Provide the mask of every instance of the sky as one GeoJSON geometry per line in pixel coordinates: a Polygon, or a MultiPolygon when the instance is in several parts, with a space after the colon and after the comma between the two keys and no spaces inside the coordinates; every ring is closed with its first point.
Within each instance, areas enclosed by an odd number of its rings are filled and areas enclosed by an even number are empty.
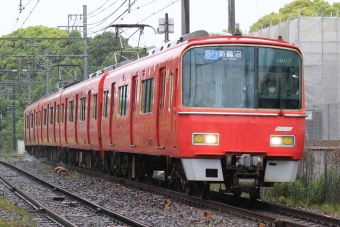
{"type": "MultiPolygon", "coordinates": [[[[90,37],[102,33],[104,28],[111,24],[148,24],[157,30],[158,24],[158,18],[165,18],[165,13],[168,13],[168,17],[174,19],[174,32],[169,35],[169,40],[177,40],[181,35],[181,0],[84,0],[0,0],[0,36],[10,33],[20,28],[24,28],[31,26],[43,25],[49,27],[67,26],[69,15],[79,14],[83,14],[83,5],[87,5],[88,23],[88,33],[90,37]],[[121,14],[128,8],[128,2],[136,2],[130,8],[130,13],[121,14]],[[25,8],[19,14],[19,7],[20,1],[25,8]]],[[[190,0],[190,32],[197,30],[204,30],[212,32],[220,32],[224,29],[228,29],[228,0],[190,0]]],[[[240,24],[240,28],[244,32],[248,32],[251,25],[263,16],[272,12],[278,13],[278,10],[294,0],[235,0],[235,22],[240,24]]],[[[155,34],[152,28],[145,27],[144,34],[140,39],[141,43],[139,46],[147,47],[150,46],[161,46],[165,38],[164,34],[155,34]]],[[[133,46],[137,46],[139,36],[139,32],[134,29],[129,29],[121,34],[126,38],[137,32],[129,40],[129,44],[133,46]]],[[[78,16],[75,21],[73,16],[70,25],[75,25],[82,26],[82,21],[78,16]]],[[[105,30],[108,31],[115,31],[112,27],[105,30]]],[[[340,1],[334,1],[328,0],[330,4],[340,1]]]]}

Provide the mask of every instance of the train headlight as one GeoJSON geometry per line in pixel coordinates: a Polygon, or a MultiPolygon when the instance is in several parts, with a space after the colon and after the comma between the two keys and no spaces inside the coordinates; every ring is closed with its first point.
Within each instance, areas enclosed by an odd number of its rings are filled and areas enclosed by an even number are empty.
{"type": "Polygon", "coordinates": [[[206,133],[208,134],[202,133],[194,133],[192,137],[192,141],[193,145],[219,145],[219,134],[215,133],[206,133]]]}
{"type": "Polygon", "coordinates": [[[295,136],[289,135],[271,135],[270,138],[270,146],[275,147],[294,147],[295,145],[295,136]]]}

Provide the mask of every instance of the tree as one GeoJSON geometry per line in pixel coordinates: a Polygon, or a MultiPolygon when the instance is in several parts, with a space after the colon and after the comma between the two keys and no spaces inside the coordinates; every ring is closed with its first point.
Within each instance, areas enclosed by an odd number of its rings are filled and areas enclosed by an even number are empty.
{"type": "MultiPolygon", "coordinates": [[[[57,65],[76,65],[82,67],[77,67],[76,74],[82,79],[83,58],[66,56],[64,55],[83,55],[83,40],[75,40],[72,38],[81,38],[81,34],[77,31],[72,31],[69,35],[67,31],[56,28],[50,28],[43,26],[33,26],[26,28],[17,30],[7,35],[1,37],[4,38],[68,38],[70,39],[57,40],[29,41],[25,40],[7,41],[0,41],[0,52],[2,55],[0,58],[0,69],[5,70],[24,69],[28,69],[28,64],[33,69],[41,70],[41,72],[30,73],[31,81],[31,101],[32,103],[38,100],[46,94],[46,51],[48,48],[48,54],[56,57],[48,57],[49,75],[49,81],[48,81],[50,93],[56,92],[58,88],[59,74],[57,65]],[[8,55],[23,55],[21,56],[35,55],[35,57],[11,57],[8,55]]],[[[0,74],[0,83],[7,84],[9,80],[12,84],[8,86],[9,90],[8,95],[0,95],[0,153],[6,151],[13,151],[12,143],[7,141],[13,141],[13,119],[12,112],[14,107],[16,111],[16,139],[23,139],[23,134],[24,120],[23,111],[27,105],[28,89],[27,83],[12,80],[14,77],[23,76],[22,72],[10,72],[0,74]],[[12,91],[14,85],[16,92],[15,100],[12,91]]],[[[88,70],[89,74],[99,70],[115,63],[115,59],[113,54],[116,50],[121,53],[126,57],[130,59],[137,59],[136,53],[137,49],[128,45],[128,39],[120,38],[111,32],[104,32],[103,34],[88,38],[88,70]],[[121,41],[125,49],[121,49],[121,41]]],[[[144,52],[142,48],[138,48],[139,56],[143,56],[144,52]]],[[[126,60],[118,56],[116,61],[126,60]]],[[[63,78],[67,77],[67,73],[61,73],[63,78]]]]}
{"type": "Polygon", "coordinates": [[[279,13],[275,13],[273,12],[269,14],[262,17],[250,27],[250,33],[261,29],[262,27],[265,28],[270,26],[270,24],[275,25],[282,21],[288,20],[289,18],[293,18],[298,17],[300,11],[300,16],[304,16],[308,17],[315,16],[326,16],[335,15],[340,9],[340,3],[335,3],[331,6],[327,1],[321,0],[296,0],[284,6],[284,7],[279,9],[279,13]]]}

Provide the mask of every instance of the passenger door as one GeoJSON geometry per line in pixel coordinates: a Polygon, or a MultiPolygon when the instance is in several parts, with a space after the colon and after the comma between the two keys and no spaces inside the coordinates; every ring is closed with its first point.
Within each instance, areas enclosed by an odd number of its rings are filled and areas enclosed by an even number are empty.
{"type": "Polygon", "coordinates": [[[165,135],[164,136],[165,130],[165,124],[166,124],[165,120],[166,107],[165,109],[166,101],[166,68],[161,68],[163,69],[160,69],[159,77],[158,90],[158,102],[157,121],[157,148],[159,149],[163,149],[165,143],[164,139],[165,135]]]}
{"type": "Polygon", "coordinates": [[[130,111],[131,109],[130,120],[130,146],[136,146],[135,143],[136,142],[134,136],[134,124],[136,124],[136,122],[133,122],[136,120],[136,116],[138,112],[137,99],[138,92],[137,94],[138,88],[138,76],[133,76],[132,81],[132,93],[131,102],[131,106],[130,111]]]}

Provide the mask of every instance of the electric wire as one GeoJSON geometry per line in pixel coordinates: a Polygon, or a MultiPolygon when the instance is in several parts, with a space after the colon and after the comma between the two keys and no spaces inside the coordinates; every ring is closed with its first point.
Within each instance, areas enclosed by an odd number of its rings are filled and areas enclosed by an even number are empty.
{"type": "Polygon", "coordinates": [[[100,24],[95,26],[88,29],[89,31],[99,26],[112,16],[114,14],[128,1],[126,0],[116,9],[116,10],[109,15],[99,21],[95,22],[96,23],[92,23],[90,24],[89,22],[88,26],[90,25],[94,25],[100,23],[100,24]]]}
{"type": "MultiPolygon", "coordinates": [[[[109,24],[111,24],[115,22],[125,14],[129,12],[130,7],[134,5],[138,0],[135,0],[135,1],[131,3],[127,9],[122,13],[113,21],[109,24]]],[[[103,31],[105,31],[108,27],[108,25],[106,25],[106,26],[99,29],[91,32],[92,29],[96,27],[91,28],[88,34],[90,35],[96,33],[103,31]]],[[[127,0],[125,0],[123,4],[119,7],[120,9],[123,6],[126,1],[127,0]]],[[[101,23],[102,25],[108,18],[108,16],[106,20],[101,23]]],[[[100,24],[96,26],[97,27],[99,27],[100,24]]],[[[119,10],[118,8],[117,10],[115,12],[119,10]]],[[[113,15],[112,13],[111,15],[113,15]]]]}
{"type": "Polygon", "coordinates": [[[32,13],[36,7],[37,5],[40,1],[41,0],[37,0],[37,2],[33,8],[30,12],[29,15],[28,15],[23,23],[20,28],[22,28],[25,23],[32,13]]]}
{"type": "Polygon", "coordinates": [[[88,18],[92,18],[103,12],[108,9],[112,6],[117,2],[119,1],[117,0],[110,5],[102,10],[96,14],[92,16],[88,16],[88,18]]]}
{"type": "Polygon", "coordinates": [[[19,13],[17,17],[16,21],[13,27],[12,32],[13,32],[17,23],[19,19],[19,15],[20,17],[21,12],[25,10],[27,5],[32,1],[30,0],[29,0],[23,8],[19,13]]]}
{"type": "Polygon", "coordinates": [[[111,0],[108,0],[104,3],[98,8],[92,12],[88,14],[88,16],[92,15],[94,13],[99,10],[109,1],[111,0]]]}
{"type": "MultiPolygon", "coordinates": [[[[153,16],[157,13],[169,7],[175,3],[179,1],[180,0],[177,0],[173,1],[168,5],[157,11],[152,13],[151,15],[145,18],[138,22],[136,23],[138,24],[153,16]]],[[[152,3],[156,1],[157,0],[152,0],[154,1],[150,1],[150,2],[143,5],[135,8],[130,11],[134,11],[152,3]]],[[[137,42],[138,42],[144,46],[146,46],[145,43],[145,38],[143,43],[139,41],[133,37],[130,37],[137,42]]],[[[120,34],[124,33],[130,36],[126,31],[130,30],[132,28],[128,28],[126,29],[121,31],[120,34]]],[[[100,44],[93,49],[88,51],[89,52],[93,51],[95,49],[99,46],[104,44],[107,42],[102,42],[104,43],[100,44]]],[[[99,30],[97,31],[90,33],[93,34],[101,31],[103,30],[99,30]]],[[[122,18],[125,18],[126,14],[125,16],[122,18]]],[[[110,39],[112,39],[111,37],[110,39]]]]}

